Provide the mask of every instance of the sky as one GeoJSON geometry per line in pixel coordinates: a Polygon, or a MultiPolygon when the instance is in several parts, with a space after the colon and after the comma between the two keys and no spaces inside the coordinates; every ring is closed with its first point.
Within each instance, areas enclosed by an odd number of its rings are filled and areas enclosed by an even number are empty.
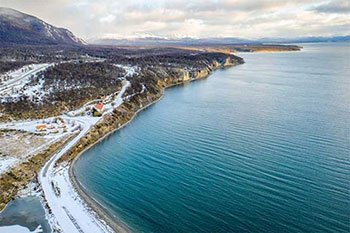
{"type": "Polygon", "coordinates": [[[101,38],[133,38],[150,36],[172,38],[190,37],[197,38],[220,37],[237,37],[249,39],[254,39],[268,37],[292,37],[350,35],[350,0],[209,0],[48,0],[0,0],[0,7],[9,7],[37,17],[53,25],[67,28],[80,37],[86,40],[91,40],[101,38]]]}

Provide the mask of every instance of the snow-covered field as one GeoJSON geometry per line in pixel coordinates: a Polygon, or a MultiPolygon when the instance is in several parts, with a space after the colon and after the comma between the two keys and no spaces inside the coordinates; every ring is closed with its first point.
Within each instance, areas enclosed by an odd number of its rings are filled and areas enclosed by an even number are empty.
{"type": "Polygon", "coordinates": [[[20,162],[20,160],[16,158],[12,157],[2,157],[4,158],[0,158],[0,175],[4,173],[20,162]]]}
{"type": "Polygon", "coordinates": [[[78,130],[79,130],[80,125],[74,120],[76,119],[71,119],[63,117],[53,117],[42,120],[20,121],[16,122],[4,123],[0,124],[0,129],[10,129],[24,131],[34,133],[39,133],[43,135],[47,138],[55,138],[60,136],[65,133],[70,132],[74,132],[78,130]],[[45,126],[46,130],[38,132],[37,127],[39,126],[45,126]]]}
{"type": "MultiPolygon", "coordinates": [[[[38,179],[43,191],[44,198],[52,213],[48,217],[53,229],[57,229],[66,233],[106,233],[113,232],[103,220],[99,219],[93,210],[92,211],[79,196],[72,184],[68,173],[69,166],[55,166],[57,161],[78,142],[81,138],[85,136],[92,127],[100,121],[101,117],[63,115],[58,117],[42,120],[24,121],[0,124],[0,129],[12,129],[21,130],[29,132],[37,132],[37,126],[45,124],[48,133],[44,136],[48,138],[57,137],[80,130],[78,135],[61,148],[62,149],[51,157],[49,161],[44,165],[39,174],[38,179]],[[62,130],[58,132],[52,133],[50,128],[61,128],[63,123],[65,126],[65,131],[62,130]],[[57,122],[56,118],[60,118],[60,122],[57,122]]],[[[106,110],[103,114],[108,114],[124,102],[122,97],[129,86],[130,82],[125,80],[126,75],[132,75],[136,68],[131,68],[123,78],[123,85],[121,90],[116,96],[112,103],[106,104],[106,110]]],[[[8,229],[22,233],[29,232],[28,229],[11,225],[8,229]]],[[[4,232],[4,228],[0,228],[0,233],[4,232]]]]}
{"type": "Polygon", "coordinates": [[[13,123],[6,123],[0,124],[0,129],[6,129],[17,130],[23,132],[35,133],[38,136],[31,136],[37,138],[34,142],[33,139],[26,139],[24,136],[20,137],[21,133],[8,133],[10,138],[4,138],[0,143],[1,148],[0,152],[8,152],[0,157],[0,175],[4,173],[13,167],[23,162],[32,156],[49,147],[49,145],[62,139],[63,138],[80,130],[81,124],[74,119],[60,117],[61,120],[56,120],[59,118],[50,118],[43,120],[21,121],[13,123]],[[37,126],[44,126],[47,128],[43,131],[38,131],[37,126]],[[7,150],[6,147],[12,147],[7,150]],[[22,143],[22,141],[26,141],[26,143],[22,143]]]}
{"type": "Polygon", "coordinates": [[[34,141],[35,140],[29,141],[30,145],[26,145],[20,142],[13,140],[7,140],[4,142],[0,142],[0,144],[2,147],[0,150],[2,153],[10,151],[13,153],[7,153],[0,157],[0,177],[4,173],[8,171],[12,168],[26,161],[36,154],[48,148],[52,144],[60,140],[70,133],[63,134],[52,136],[35,136],[38,138],[34,141]],[[6,143],[6,145],[2,144],[6,143]],[[9,150],[9,146],[11,150],[9,150]]]}
{"type": "Polygon", "coordinates": [[[46,132],[45,134],[39,135],[38,133],[34,134],[35,130],[35,124],[26,122],[20,122],[22,123],[11,125],[6,128],[6,124],[0,125],[0,129],[18,129],[21,131],[15,131],[1,132],[0,137],[1,137],[0,146],[0,175],[8,171],[13,167],[18,165],[29,159],[36,154],[48,148],[52,144],[58,141],[72,133],[78,130],[71,127],[65,133],[63,129],[58,130],[54,128],[51,130],[56,130],[56,133],[52,133],[46,132]]]}
{"type": "Polygon", "coordinates": [[[23,95],[27,96],[31,98],[35,97],[41,99],[44,93],[40,91],[44,82],[40,76],[39,82],[33,86],[27,86],[31,81],[31,79],[36,78],[38,73],[45,70],[51,66],[55,63],[44,63],[42,64],[34,64],[28,65],[14,71],[8,72],[0,76],[0,101],[4,102],[9,101],[13,101],[20,96],[23,95]]]}

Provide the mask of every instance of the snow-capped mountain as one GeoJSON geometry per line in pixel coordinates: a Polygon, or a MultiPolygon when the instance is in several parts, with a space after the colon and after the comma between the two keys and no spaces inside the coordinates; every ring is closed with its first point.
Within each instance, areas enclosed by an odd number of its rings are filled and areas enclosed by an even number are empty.
{"type": "Polygon", "coordinates": [[[36,17],[29,15],[23,13],[13,9],[0,7],[0,44],[16,44],[41,45],[46,44],[51,45],[58,44],[81,45],[86,43],[83,40],[75,36],[73,33],[66,29],[56,27],[45,22],[36,17]]]}

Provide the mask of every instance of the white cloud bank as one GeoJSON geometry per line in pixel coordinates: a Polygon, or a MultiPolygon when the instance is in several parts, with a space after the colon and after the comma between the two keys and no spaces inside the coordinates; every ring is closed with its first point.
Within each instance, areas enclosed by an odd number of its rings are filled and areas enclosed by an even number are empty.
{"type": "Polygon", "coordinates": [[[345,35],[350,33],[350,4],[348,0],[291,0],[287,1],[277,0],[161,0],[98,0],[33,0],[29,1],[17,0],[0,0],[0,6],[10,7],[38,17],[52,24],[68,28],[84,39],[107,37],[113,37],[117,38],[126,37],[154,36],[169,37],[237,37],[250,38],[273,37],[318,36],[345,35]]]}

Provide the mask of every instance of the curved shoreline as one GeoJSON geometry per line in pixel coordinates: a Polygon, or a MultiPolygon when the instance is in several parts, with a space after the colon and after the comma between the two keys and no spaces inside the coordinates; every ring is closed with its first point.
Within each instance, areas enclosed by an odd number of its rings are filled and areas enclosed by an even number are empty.
{"type": "Polygon", "coordinates": [[[78,180],[75,174],[74,167],[75,164],[78,160],[83,154],[94,146],[106,139],[107,137],[128,125],[138,114],[138,113],[142,111],[161,100],[164,95],[164,90],[160,97],[142,108],[137,111],[130,120],[125,123],[119,127],[111,131],[102,137],[97,141],[90,145],[81,152],[74,159],[69,166],[69,177],[75,189],[84,202],[86,203],[88,207],[92,209],[98,216],[103,221],[116,232],[132,232],[126,224],[119,219],[114,219],[115,217],[101,204],[87,193],[86,189],[83,186],[78,180]]]}
{"type": "Polygon", "coordinates": [[[165,93],[166,89],[176,86],[184,85],[184,84],[199,80],[208,78],[212,73],[219,69],[230,68],[240,64],[234,64],[229,66],[225,66],[212,70],[207,76],[192,79],[178,83],[176,83],[166,86],[161,90],[160,94],[157,98],[148,104],[137,110],[130,119],[119,127],[115,128],[99,139],[95,142],[88,146],[77,155],[72,161],[69,165],[69,177],[75,189],[84,202],[86,203],[88,207],[92,209],[95,214],[111,228],[116,232],[132,232],[126,224],[119,219],[117,219],[118,223],[113,217],[112,214],[108,212],[105,207],[87,193],[87,192],[83,186],[77,179],[76,174],[75,176],[74,166],[76,162],[84,153],[97,144],[104,140],[109,136],[114,133],[128,125],[139,113],[154,104],[161,100],[165,93]]]}

